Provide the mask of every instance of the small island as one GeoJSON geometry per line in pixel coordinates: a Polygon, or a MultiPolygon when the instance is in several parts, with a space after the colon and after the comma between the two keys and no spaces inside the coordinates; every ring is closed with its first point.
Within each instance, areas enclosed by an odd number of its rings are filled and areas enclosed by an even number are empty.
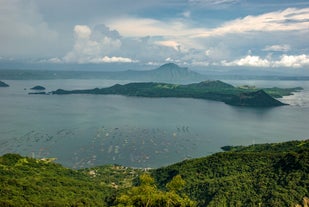
{"type": "Polygon", "coordinates": [[[36,86],[35,86],[29,89],[34,90],[45,90],[46,88],[42,86],[38,85],[36,86]]]}
{"type": "Polygon", "coordinates": [[[9,85],[2,81],[0,81],[0,87],[9,87],[9,85]]]}
{"type": "Polygon", "coordinates": [[[83,90],[65,90],[59,89],[50,93],[53,94],[61,95],[72,94],[100,94],[105,95],[110,94],[143,97],[168,97],[191,98],[204,99],[224,102],[224,103],[235,106],[258,107],[273,107],[287,105],[274,98],[279,98],[283,96],[290,95],[294,92],[302,90],[300,87],[294,88],[288,88],[284,89],[280,88],[266,88],[262,89],[254,88],[242,88],[231,85],[218,80],[216,81],[205,81],[198,83],[194,83],[185,85],[164,83],[147,82],[131,83],[123,85],[117,84],[113,86],[99,89],[99,88],[83,90]]]}

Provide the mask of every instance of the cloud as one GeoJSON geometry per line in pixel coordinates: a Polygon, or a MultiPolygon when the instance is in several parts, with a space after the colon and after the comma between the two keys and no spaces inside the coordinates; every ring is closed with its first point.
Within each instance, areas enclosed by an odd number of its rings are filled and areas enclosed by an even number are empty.
{"type": "Polygon", "coordinates": [[[155,42],[156,44],[168,47],[170,47],[176,50],[176,51],[180,51],[181,49],[181,45],[176,41],[171,40],[167,40],[165,41],[159,41],[155,42]]]}
{"type": "MultiPolygon", "coordinates": [[[[192,21],[185,18],[166,19],[162,20],[150,18],[141,18],[129,16],[123,17],[109,21],[107,24],[114,28],[126,37],[134,38],[151,37],[159,37],[160,39],[152,43],[159,45],[172,48],[176,51],[179,51],[179,45],[182,53],[178,53],[178,59],[185,57],[191,56],[192,61],[205,61],[200,58],[202,54],[208,58],[207,62],[212,61],[218,61],[222,55],[221,59],[229,59],[251,49],[256,52],[257,50],[264,51],[269,51],[286,52],[290,51],[292,44],[294,52],[301,51],[304,41],[298,37],[305,37],[308,32],[309,8],[300,9],[292,8],[266,13],[254,16],[248,16],[228,21],[220,26],[213,28],[202,27],[200,24],[192,24],[192,21]],[[193,48],[198,57],[187,54],[193,48]],[[274,45],[274,41],[280,43],[274,45]],[[267,45],[263,48],[259,45],[267,45]],[[199,58],[198,60],[192,60],[195,58],[199,58]],[[198,55],[196,51],[200,51],[198,55]]],[[[206,1],[209,3],[230,3],[238,1],[206,1]]],[[[201,3],[205,1],[196,1],[201,3]]],[[[186,58],[184,61],[188,61],[186,58]]]]}
{"type": "Polygon", "coordinates": [[[283,45],[276,45],[266,46],[263,50],[263,51],[267,51],[282,52],[286,52],[290,50],[291,49],[290,45],[285,44],[283,45]]]}
{"type": "Polygon", "coordinates": [[[255,56],[247,55],[246,57],[236,60],[230,62],[224,61],[223,61],[220,63],[224,66],[242,66],[259,67],[268,67],[270,66],[270,62],[268,60],[260,58],[259,56],[255,56]]]}
{"type": "Polygon", "coordinates": [[[4,56],[25,57],[37,56],[42,54],[56,54],[58,48],[55,48],[55,46],[59,40],[58,37],[59,37],[58,33],[50,28],[47,22],[46,22],[36,6],[32,1],[12,0],[0,0],[0,23],[1,27],[0,32],[0,55],[4,56]]]}
{"type": "Polygon", "coordinates": [[[131,58],[117,57],[113,57],[115,56],[111,57],[105,56],[101,59],[101,62],[110,63],[120,62],[123,63],[133,63],[138,62],[138,61],[130,59],[131,58]]]}
{"type": "MultiPolygon", "coordinates": [[[[93,63],[105,62],[101,57],[106,57],[114,51],[121,47],[121,40],[119,36],[104,25],[100,25],[94,28],[94,32],[86,25],[76,25],[74,28],[75,43],[73,49],[65,55],[64,59],[63,57],[64,62],[93,63]]],[[[112,59],[115,63],[116,60],[123,61],[125,59],[114,58],[112,59]]]]}
{"type": "Polygon", "coordinates": [[[74,28],[74,32],[76,36],[77,39],[89,39],[91,34],[91,30],[88,26],[82,25],[76,25],[74,28]]]}
{"type": "Polygon", "coordinates": [[[309,56],[304,54],[300,55],[288,55],[284,54],[277,60],[268,59],[264,59],[258,56],[247,55],[246,57],[232,61],[221,61],[221,65],[226,66],[239,66],[260,67],[282,67],[295,68],[299,68],[309,66],[309,56]]]}
{"type": "Polygon", "coordinates": [[[309,12],[309,8],[298,9],[294,8],[289,8],[282,11],[271,12],[256,16],[246,16],[246,17],[227,22],[221,26],[214,29],[204,31],[198,34],[193,35],[193,37],[201,37],[220,36],[234,33],[238,34],[250,32],[267,32],[282,31],[280,32],[287,31],[301,31],[308,32],[309,12]]]}
{"type": "Polygon", "coordinates": [[[309,56],[304,54],[300,55],[295,55],[297,56],[291,55],[282,55],[279,61],[275,61],[273,64],[274,67],[287,67],[298,68],[306,66],[309,66],[309,56]]]}
{"type": "Polygon", "coordinates": [[[189,0],[188,2],[189,4],[198,5],[200,6],[201,5],[205,7],[213,6],[226,5],[238,3],[241,0],[189,0]]]}

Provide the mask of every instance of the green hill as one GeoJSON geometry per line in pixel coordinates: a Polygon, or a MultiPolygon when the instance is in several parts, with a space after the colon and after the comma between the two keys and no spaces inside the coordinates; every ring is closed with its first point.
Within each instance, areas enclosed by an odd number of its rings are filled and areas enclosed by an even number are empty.
{"type": "Polygon", "coordinates": [[[215,154],[207,157],[196,159],[186,161],[152,171],[152,175],[162,188],[176,175],[180,175],[186,181],[185,192],[194,200],[198,201],[199,206],[219,207],[228,206],[294,206],[302,201],[303,197],[308,197],[309,193],[309,140],[304,141],[294,141],[283,143],[274,144],[254,145],[247,147],[225,147],[225,149],[230,151],[215,154]]]}
{"type": "Polygon", "coordinates": [[[107,94],[111,94],[142,97],[170,97],[193,98],[220,101],[230,105],[238,106],[259,107],[268,107],[281,106],[286,104],[274,99],[286,95],[290,95],[294,92],[301,90],[301,88],[290,88],[284,89],[278,88],[250,89],[238,88],[221,81],[203,81],[203,82],[184,85],[164,83],[144,82],[130,83],[123,85],[117,84],[113,86],[99,89],[100,88],[81,90],[65,90],[59,89],[50,93],[53,94],[61,95],[72,94],[98,94],[102,95],[107,94]]]}
{"type": "Polygon", "coordinates": [[[229,151],[215,154],[207,157],[183,161],[169,166],[151,170],[146,175],[142,169],[135,169],[113,165],[77,170],[69,169],[53,162],[52,159],[38,160],[14,154],[7,154],[0,157],[0,206],[169,206],[245,206],[294,206],[302,203],[303,198],[308,197],[309,193],[309,140],[273,144],[255,145],[244,147],[225,146],[224,149],[229,151]]]}

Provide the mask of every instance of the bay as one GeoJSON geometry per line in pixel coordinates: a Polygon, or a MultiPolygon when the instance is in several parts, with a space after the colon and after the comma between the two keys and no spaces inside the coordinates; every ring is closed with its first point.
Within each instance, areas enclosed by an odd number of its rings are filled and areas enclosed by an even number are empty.
{"type": "Polygon", "coordinates": [[[0,154],[11,153],[17,153],[38,158],[55,157],[58,162],[68,167],[79,168],[107,164],[119,164],[134,167],[160,167],[186,159],[204,156],[221,151],[220,147],[227,145],[247,145],[259,143],[306,139],[309,137],[308,125],[309,121],[309,81],[258,81],[253,80],[245,81],[230,80],[224,81],[236,85],[255,85],[259,87],[292,87],[301,86],[306,90],[284,98],[280,100],[291,105],[272,108],[250,108],[230,106],[220,102],[185,98],[147,98],[110,95],[28,95],[30,88],[36,85],[42,85],[49,91],[59,89],[87,89],[97,87],[106,87],[117,83],[124,84],[132,81],[99,80],[94,79],[90,80],[3,80],[9,84],[10,88],[0,88],[0,154]]]}

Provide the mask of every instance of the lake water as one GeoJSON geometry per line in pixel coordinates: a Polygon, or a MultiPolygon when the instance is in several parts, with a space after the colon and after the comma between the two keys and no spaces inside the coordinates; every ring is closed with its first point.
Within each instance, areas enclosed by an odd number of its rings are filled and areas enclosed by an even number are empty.
{"type": "Polygon", "coordinates": [[[308,125],[309,121],[309,81],[224,81],[235,85],[249,84],[261,87],[291,87],[300,86],[305,88],[305,90],[292,96],[283,98],[282,101],[292,105],[265,109],[236,107],[213,101],[181,98],[141,98],[112,95],[28,95],[30,88],[36,85],[43,85],[49,91],[60,88],[67,89],[82,89],[111,86],[116,83],[125,83],[130,81],[83,80],[3,80],[10,85],[10,88],[0,88],[0,154],[9,153],[17,153],[38,158],[47,157],[56,157],[58,162],[68,167],[79,168],[107,164],[119,164],[134,167],[160,167],[190,158],[205,156],[220,151],[220,147],[227,145],[248,145],[257,143],[276,142],[295,140],[308,139],[309,135],[308,125]]]}

